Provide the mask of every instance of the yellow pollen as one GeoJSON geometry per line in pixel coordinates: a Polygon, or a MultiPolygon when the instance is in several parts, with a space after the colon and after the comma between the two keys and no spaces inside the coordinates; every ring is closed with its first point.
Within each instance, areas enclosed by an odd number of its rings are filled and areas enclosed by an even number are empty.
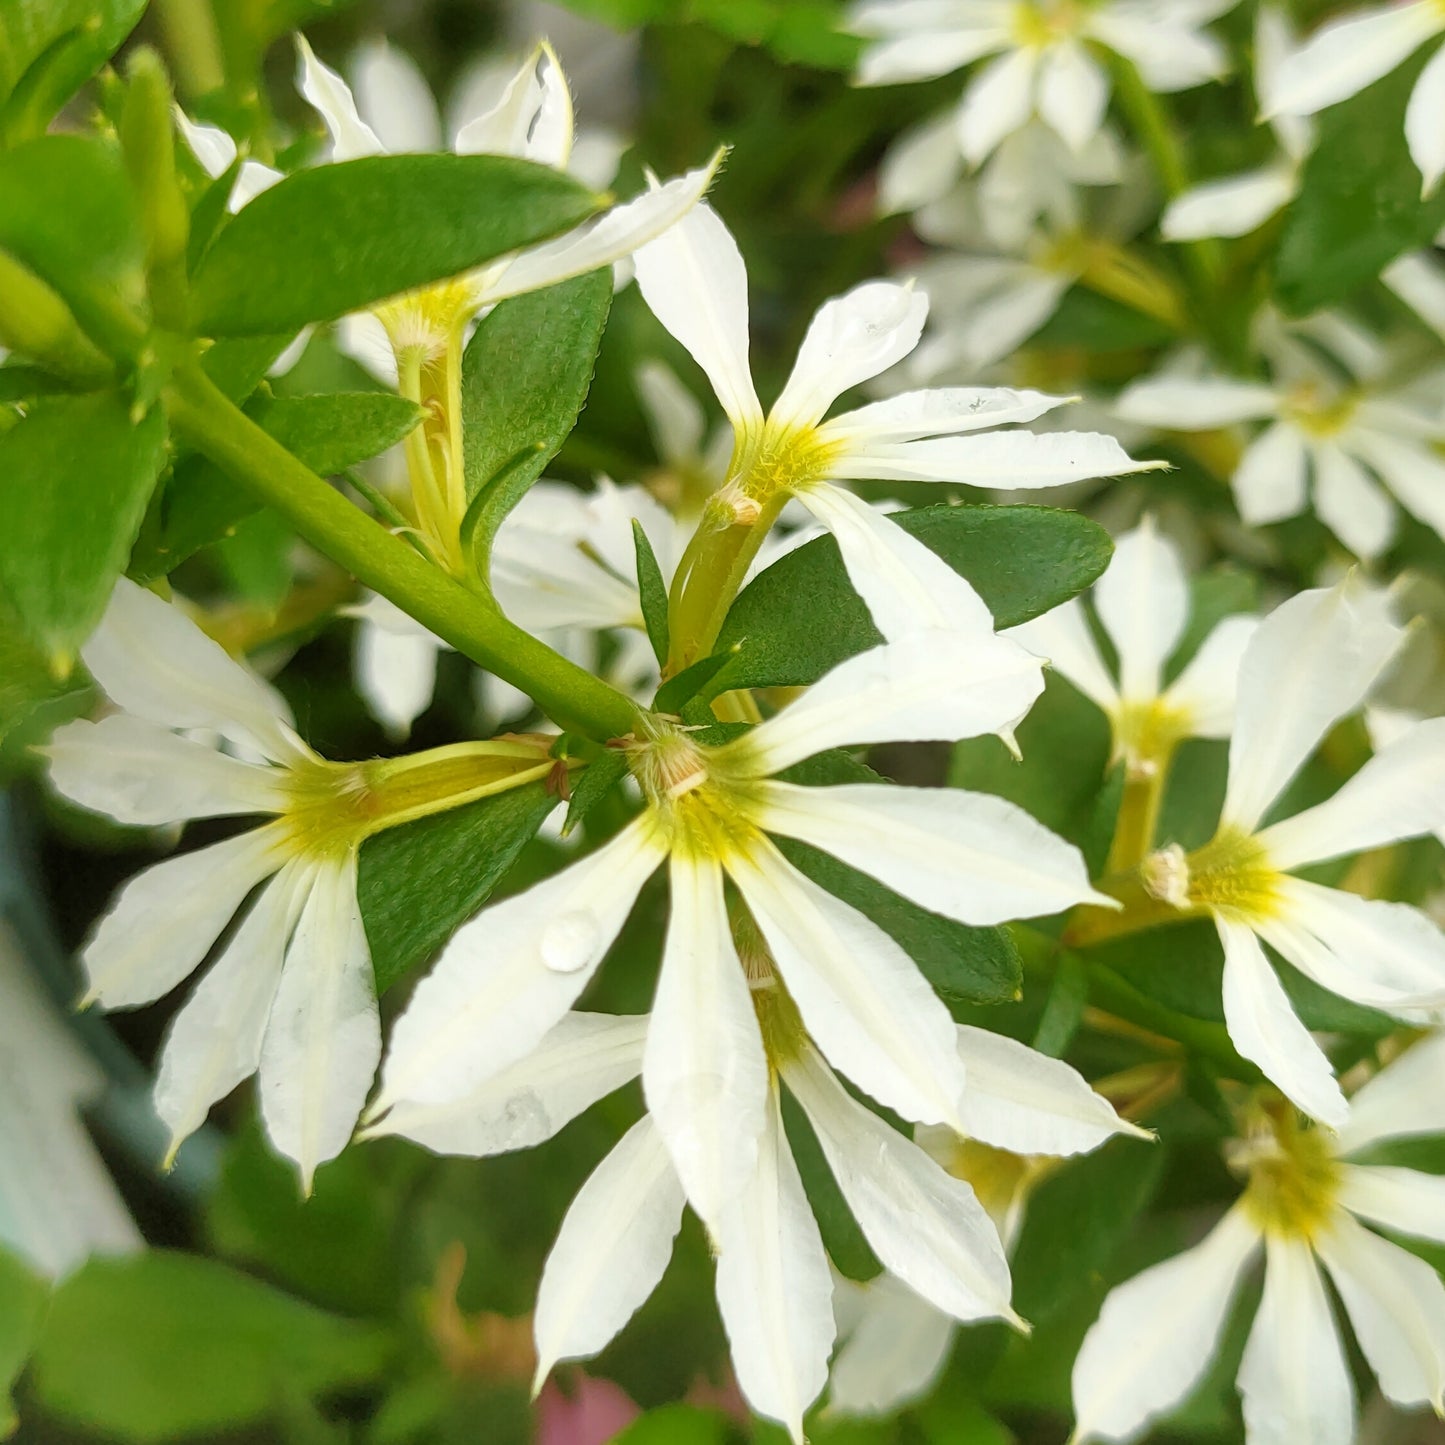
{"type": "Polygon", "coordinates": [[[1011,19],[1010,30],[1016,44],[1022,47],[1044,48],[1077,34],[1083,21],[1085,6],[1078,0],[1028,0],[1015,6],[1011,19]]]}
{"type": "Polygon", "coordinates": [[[684,728],[662,725],[651,740],[628,745],[630,767],[647,800],[668,829],[671,846],[695,855],[718,859],[748,851],[761,836],[751,819],[748,783],[733,777],[725,753],[693,742],[684,728]]]}
{"type": "Polygon", "coordinates": [[[1185,884],[1189,906],[1204,909],[1221,909],[1248,920],[1272,916],[1278,910],[1281,874],[1270,865],[1267,853],[1255,836],[1232,830],[1221,830],[1211,842],[1184,858],[1185,884]]]}
{"type": "Polygon", "coordinates": [[[1334,1155],[1330,1131],[1304,1120],[1291,1105],[1281,1101],[1261,1106],[1250,1123],[1246,1137],[1233,1143],[1227,1154],[1230,1169],[1246,1179],[1245,1206],[1263,1231],[1310,1242],[1328,1220],[1335,1206],[1341,1180],[1341,1169],[1334,1155]]]}
{"type": "Polygon", "coordinates": [[[376,307],[375,314],[384,326],[399,361],[409,356],[428,364],[442,355],[453,332],[467,321],[475,310],[475,300],[470,283],[464,279],[455,279],[411,292],[376,307]]]}
{"type": "Polygon", "coordinates": [[[1300,429],[1317,438],[1326,439],[1336,435],[1346,427],[1356,411],[1360,398],[1357,393],[1336,394],[1318,382],[1306,381],[1292,388],[1282,402],[1282,414],[1300,429]]]}
{"type": "Polygon", "coordinates": [[[821,440],[816,428],[784,428],[768,423],[759,434],[738,436],[730,472],[736,488],[744,497],[760,507],[776,496],[827,478],[842,445],[821,440]]]}

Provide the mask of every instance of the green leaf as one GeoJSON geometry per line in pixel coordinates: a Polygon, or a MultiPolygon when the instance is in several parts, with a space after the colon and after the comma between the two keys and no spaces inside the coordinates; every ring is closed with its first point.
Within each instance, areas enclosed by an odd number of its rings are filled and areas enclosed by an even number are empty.
{"type": "Polygon", "coordinates": [[[633,518],[632,525],[639,593],[647,634],[659,664],[665,664],[669,653],[669,608],[667,587],[651,545],[639,521],[633,518]]]}
{"type": "Polygon", "coordinates": [[[133,426],[125,399],[113,394],[44,398],[23,421],[0,436],[0,511],[6,518],[0,542],[0,586],[13,604],[27,633],[54,660],[61,675],[68,669],[77,648],[99,620],[136,537],[164,458],[165,422],[159,407],[133,426]]]}
{"type": "Polygon", "coordinates": [[[1404,117],[1409,97],[1428,55],[1425,51],[1390,75],[1319,116],[1319,140],[1305,164],[1298,197],[1287,212],[1275,262],[1275,292],[1281,307],[1291,315],[1305,315],[1346,300],[1357,288],[1374,280],[1393,258],[1427,244],[1445,223],[1445,188],[1422,202],[1422,179],[1404,140],[1404,117]]]}
{"type": "Polygon", "coordinates": [[[731,649],[699,660],[661,685],[654,698],[653,709],[659,712],[679,715],[689,702],[703,692],[716,674],[731,661],[736,653],[731,649]]]}
{"type": "Polygon", "coordinates": [[[405,155],[369,157],[300,171],[255,198],[222,230],[203,259],[195,277],[193,297],[198,330],[207,336],[294,331],[311,322],[331,320],[410,290],[459,274],[580,223],[597,209],[600,198],[552,168],[506,157],[478,155],[405,155]]]}
{"type": "Polygon", "coordinates": [[[145,9],[145,0],[6,0],[0,8],[0,95],[5,133],[11,136],[12,117],[46,103],[54,107],[48,113],[33,111],[40,119],[40,131],[70,96],[118,49],[145,9]]]}
{"type": "Polygon", "coordinates": [[[361,847],[357,897],[368,936],[378,992],[384,992],[417,965],[429,958],[461,923],[481,907],[558,800],[542,780],[477,800],[460,808],[398,826],[372,837],[361,847]]]}
{"type": "MultiPolygon", "coordinates": [[[[945,504],[892,514],[891,520],[929,547],[975,586],[1000,628],[1015,626],[1077,595],[1105,570],[1113,550],[1104,529],[1075,513],[1039,507],[950,506],[945,504]]],[[[736,646],[739,655],[710,684],[711,694],[734,688],[810,684],[841,661],[883,641],[865,607],[851,587],[834,539],[823,536],[782,557],[758,576],[737,598],[722,628],[715,650],[736,646]]]]}
{"type": "Polygon", "coordinates": [[[0,1439],[8,1437],[19,1423],[10,1396],[10,1390],[22,1370],[40,1331],[49,1291],[48,1285],[25,1264],[7,1251],[0,1249],[0,1439]]]}
{"type": "Polygon", "coordinates": [[[292,555],[296,535],[289,525],[275,510],[263,509],[249,515],[216,543],[216,555],[224,574],[242,599],[265,611],[274,613],[289,592],[293,576],[292,555]]]}
{"type": "Polygon", "coordinates": [[[207,1434],[268,1416],[284,1390],[312,1394],[376,1379],[390,1348],[385,1332],[322,1312],[212,1260],[155,1249],[130,1258],[92,1261],[57,1288],[32,1363],[33,1388],[47,1410],[117,1440],[147,1442],[207,1434]]]}
{"type": "Polygon", "coordinates": [[[1064,954],[1061,958],[1032,1042],[1032,1047],[1044,1054],[1057,1058],[1064,1054],[1078,1029],[1088,1002],[1088,985],[1085,970],[1077,955],[1064,954]]]}
{"type": "Polygon", "coordinates": [[[729,1418],[719,1411],[683,1404],[669,1404],[648,1412],[611,1438],[610,1445],[725,1445],[730,1437],[729,1418]]]}
{"type": "Polygon", "coordinates": [[[568,834],[606,797],[624,780],[629,770],[627,755],[619,749],[607,749],[585,767],[579,776],[575,775],[563,832],[568,834]]]}

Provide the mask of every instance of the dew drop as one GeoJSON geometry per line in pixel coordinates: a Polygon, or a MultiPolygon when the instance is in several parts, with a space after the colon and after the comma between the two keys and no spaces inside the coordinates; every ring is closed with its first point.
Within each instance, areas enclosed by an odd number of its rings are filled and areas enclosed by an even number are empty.
{"type": "Polygon", "coordinates": [[[563,973],[574,973],[588,963],[595,954],[600,936],[598,921],[591,912],[573,911],[561,914],[545,926],[540,941],[540,952],[543,963],[552,970],[563,973]]]}

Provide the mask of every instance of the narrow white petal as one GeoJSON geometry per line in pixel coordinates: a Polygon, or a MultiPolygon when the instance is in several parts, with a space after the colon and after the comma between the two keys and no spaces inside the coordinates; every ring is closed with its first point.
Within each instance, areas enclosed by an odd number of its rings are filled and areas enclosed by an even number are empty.
{"type": "MultiPolygon", "coordinates": [[[[993,271],[997,283],[985,288],[966,309],[956,307],[938,318],[940,323],[916,351],[910,366],[920,378],[932,377],[959,367],[973,374],[1006,357],[1031,337],[1055,313],[1077,276],[1044,269],[1027,261],[945,257],[943,263],[993,271]]],[[[934,295],[940,313],[943,309],[940,296],[934,295]]]]}
{"type": "Polygon", "coordinates": [[[1164,693],[1165,704],[1188,715],[1191,736],[1213,738],[1227,738],[1233,730],[1239,670],[1243,656],[1259,624],[1258,617],[1240,615],[1225,618],[1217,625],[1185,668],[1164,693]]]}
{"type": "Polygon", "coordinates": [[[202,960],[250,890],[284,861],[279,838],[271,828],[260,828],[149,867],[126,883],[80,953],[89,986],[88,995],[110,1008],[132,1007],[160,997],[184,979],[202,960]]]}
{"type": "Polygon", "coordinates": [[[1072,599],[1060,606],[1004,633],[1036,654],[1106,712],[1112,715],[1120,704],[1118,689],[1105,664],[1079,599],[1072,599]]]}
{"type": "Polygon", "coordinates": [[[1010,1274],[996,1228],[969,1185],[946,1172],[924,1150],[848,1095],[817,1053],[805,1045],[803,1052],[783,1065],[785,1081],[809,1116],[835,1179],[868,1242],[886,1269],[936,1307],[956,1319],[1016,1318],[1010,1304],[1010,1274]]]}
{"type": "Polygon", "coordinates": [[[400,633],[364,617],[360,620],[355,637],[355,665],[357,686],[371,711],[396,738],[408,737],[415,719],[430,705],[434,693],[438,655],[445,645],[428,632],[400,633]]]}
{"type": "Polygon", "coordinates": [[[892,741],[954,740],[998,731],[1022,717],[1042,690],[1041,661],[1007,639],[984,633],[973,636],[956,631],[920,631],[855,656],[833,669],[775,717],[763,723],[729,749],[740,764],[757,776],[773,774],[828,748],[892,741]]]}
{"type": "Polygon", "coordinates": [[[1360,429],[1351,435],[1351,444],[1357,455],[1379,474],[1401,504],[1421,521],[1445,537],[1445,463],[1428,447],[1410,438],[1390,435],[1375,429],[1360,429]]]}
{"type": "Polygon", "coordinates": [[[884,281],[868,281],[824,303],[812,319],[788,380],[769,416],[770,423],[782,428],[814,427],[840,395],[889,369],[916,347],[928,312],[928,296],[912,287],[884,281]]]}
{"type": "Polygon", "coordinates": [[[330,161],[339,162],[382,153],[385,149],[378,137],[360,118],[350,89],[338,73],[318,60],[304,36],[298,32],[294,36],[298,54],[297,87],[301,94],[320,114],[331,137],[330,161]]]}
{"type": "Polygon", "coordinates": [[[463,125],[457,133],[455,147],[457,154],[486,153],[524,158],[559,169],[567,166],[573,145],[574,119],[570,91],[556,55],[548,44],[538,45],[520,67],[493,108],[463,125]]]}
{"type": "Polygon", "coordinates": [[[1184,1401],[1209,1369],[1235,1292],[1260,1243],[1260,1233],[1237,1205],[1199,1245],[1139,1274],[1112,1291],[1080,1347],[1071,1380],[1076,1418],[1075,1442],[1132,1440],[1146,1424],[1184,1401]]]}
{"type": "Polygon", "coordinates": [[[1092,12],[1088,28],[1091,36],[1133,61],[1148,89],[1165,93],[1186,89],[1220,78],[1228,69],[1229,57],[1223,45],[1212,36],[1193,27],[1206,23],[1226,7],[1213,6],[1213,13],[1177,13],[1177,6],[1162,14],[1157,0],[1116,0],[1092,12]]]}
{"type": "Polygon", "coordinates": [[[1304,436],[1292,422],[1280,421],[1271,425],[1246,448],[1232,480],[1236,501],[1244,521],[1252,526],[1261,526],[1294,516],[1305,508],[1308,455],[1304,436]]]}
{"type": "Polygon", "coordinates": [[[666,364],[652,358],[639,363],[634,373],[634,381],[658,455],[666,463],[675,465],[694,462],[702,450],[706,425],[706,418],[702,406],[666,364]]]}
{"type": "Polygon", "coordinates": [[[1445,1243],[1445,1176],[1433,1175],[1403,1167],[1348,1165],[1343,1168],[1338,1200],[1341,1207],[1394,1233],[1445,1243]]]}
{"type": "Polygon", "coordinates": [[[433,95],[417,64],[403,51],[375,38],[358,47],[350,66],[358,109],[364,114],[382,149],[391,154],[434,152],[442,147],[441,125],[433,95]]]}
{"type": "Polygon", "coordinates": [[[776,1092],[771,1097],[753,1171],[723,1211],[718,1234],[717,1298],[740,1388],[754,1411],[784,1423],[797,1445],[803,1445],[802,1416],[826,1383],[828,1358],[835,1336],[829,1269],[822,1242],[783,1131],[776,1092]]]}
{"type": "Polygon", "coordinates": [[[835,417],[819,429],[820,437],[827,442],[846,440],[853,450],[866,450],[871,444],[908,442],[925,437],[974,431],[1009,424],[1030,422],[1073,399],[1029,390],[976,387],[945,387],[901,393],[835,417]]]}
{"type": "Polygon", "coordinates": [[[965,1082],[952,1019],[911,958],[881,928],[804,876],[769,844],[760,840],[747,855],[729,857],[727,866],[762,931],[806,1027],[830,1061],[875,1098],[912,1121],[960,1126],[960,1102],[965,1082]]]}
{"type": "Polygon", "coordinates": [[[870,443],[844,453],[830,466],[829,475],[838,479],[938,481],[999,489],[1043,489],[1091,478],[1116,476],[1159,469],[1163,463],[1133,460],[1114,437],[1102,433],[1002,431],[970,436],[952,436],[897,443],[870,443]]]}
{"type": "Polygon", "coordinates": [[[1124,702],[1152,702],[1159,694],[1163,667],[1182,634],[1189,611],[1188,587],[1183,564],[1173,543],[1158,534],[1151,518],[1146,518],[1136,530],[1118,539],[1109,567],[1094,589],[1094,598],[1101,620],[1120,658],[1120,691],[1124,702]]]}
{"type": "Polygon", "coordinates": [[[281,701],[257,675],[233,659],[178,608],[124,577],[119,578],[102,621],[80,652],[88,670],[114,703],[137,716],[169,728],[210,728],[231,741],[244,744],[279,762],[311,755],[291,730],[281,701]]]}
{"type": "Polygon", "coordinates": [[[357,861],[353,850],[340,862],[318,866],[289,946],[262,1043],[259,1071],[260,1108],[267,1132],[277,1150],[298,1164],[303,1190],[309,1193],[316,1166],[336,1156],[349,1140],[375,1075],[382,1047],[370,952],[356,893],[357,861]]]}
{"type": "Polygon", "coordinates": [[[1439,336],[1445,339],[1445,268],[1430,250],[1408,253],[1390,263],[1381,274],[1381,280],[1439,336]]]}
{"type": "Polygon", "coordinates": [[[921,788],[864,784],[806,788],[772,781],[759,785],[758,827],[806,842],[872,876],[928,910],[965,923],[981,925],[1057,913],[1077,903],[1096,900],[1081,853],[1021,809],[999,797],[951,788],[921,788]]]}
{"type": "Polygon", "coordinates": [[[1160,221],[1161,236],[1168,241],[1188,241],[1208,238],[1245,236],[1257,229],[1292,200],[1299,187],[1299,173],[1294,163],[1286,162],[1200,184],[1177,196],[1166,209],[1160,221]]]}
{"type": "Polygon", "coordinates": [[[1115,405],[1115,413],[1123,419],[1168,430],[1188,431],[1217,428],[1238,422],[1273,416],[1279,404],[1275,390],[1263,384],[1214,377],[1194,379],[1166,376],[1134,382],[1121,393],[1115,405]]]}
{"type": "Polygon", "coordinates": [[[437,1104],[398,1103],[364,1137],[399,1134],[442,1154],[481,1157],[534,1146],[550,1138],[585,1109],[640,1074],[648,1017],[570,1012],[527,1055],[456,1099],[437,1104]]]}
{"type": "Polygon", "coordinates": [[[1348,1115],[1348,1107],[1328,1060],[1295,1013],[1255,934],[1244,924],[1216,915],[1216,923],[1225,952],[1223,995],[1225,1018],[1231,1039],[1241,1055],[1259,1065],[1265,1075],[1305,1113],[1337,1129],[1348,1115]]]}
{"type": "Polygon", "coordinates": [[[1431,36],[1444,29],[1437,8],[1427,0],[1402,5],[1390,4],[1355,12],[1318,30],[1297,50],[1283,59],[1267,93],[1261,97],[1266,116],[1275,114],[1310,115],[1355,94],[1394,69],[1431,36]]]}
{"type": "Polygon", "coordinates": [[[964,166],[951,113],[946,112],[935,116],[904,132],[890,145],[879,165],[877,207],[880,216],[909,212],[941,198],[954,186],[964,166]]]}
{"type": "MultiPolygon", "coordinates": [[[[829,1378],[829,1414],[849,1416],[888,1415],[928,1393],[945,1366],[956,1329],[953,1320],[886,1272],[865,1286],[850,1286],[862,1295],[860,1316],[835,1356],[829,1378]]],[[[835,1314],[839,1312],[839,1288],[850,1283],[839,1278],[835,1283],[835,1314]]]]}
{"type": "Polygon", "coordinates": [[[1248,1438],[1252,1445],[1349,1445],[1354,1438],[1354,1406],[1352,1382],[1330,1305],[1309,1245],[1301,1239],[1272,1235],[1266,1237],[1267,1256],[1264,1295],[1247,1345],[1238,1377],[1248,1438]]]}
{"type": "Polygon", "coordinates": [[[1004,138],[1024,125],[1032,114],[1035,77],[1036,52],[1027,47],[1009,50],[984,66],[969,80],[957,118],[958,137],[965,157],[973,167],[982,164],[1004,138]]]}
{"type": "Polygon", "coordinates": [[[567,233],[518,253],[499,275],[479,283],[474,296],[478,304],[489,304],[517,295],[540,290],[622,259],[653,243],[696,207],[710,185],[716,168],[715,164],[690,171],[609,210],[567,233]]]}
{"type": "Polygon", "coordinates": [[[454,935],[394,1026],[374,1116],[395,1102],[443,1103],[465,1094],[530,1052],[579,996],[620,929],[641,888],[667,851],[646,813],[604,847],[530,889],[482,911],[454,935]]]}
{"type": "Polygon", "coordinates": [[[1383,552],[1394,538],[1397,528],[1397,511],[1390,498],[1359,462],[1340,445],[1326,442],[1312,448],[1315,511],[1327,527],[1359,557],[1367,560],[1383,552]]]}
{"type": "Polygon", "coordinates": [[[1268,808],[1333,724],[1359,707],[1403,635],[1381,604],[1371,600],[1350,578],[1335,588],[1304,591],[1282,604],[1261,623],[1245,651],[1240,667],[1236,726],[1230,749],[1228,786],[1222,821],[1249,833],[1255,829],[1268,808]]]}
{"type": "MultiPolygon", "coordinates": [[[[257,196],[283,180],[285,173],[250,159],[243,161],[229,201],[229,209],[235,212],[241,209],[257,196]]],[[[269,374],[282,374],[299,358],[299,350],[309,338],[309,328],[303,330],[281,354],[269,370],[269,374]]]]}
{"type": "Polygon", "coordinates": [[[869,47],[860,59],[856,77],[858,84],[870,86],[904,83],[941,76],[1004,47],[1010,42],[1007,28],[996,25],[920,34],[905,34],[869,47]]]}
{"type": "Polygon", "coordinates": [[[699,203],[668,231],[636,253],[637,282],[645,300],[660,322],[689,352],[706,373],[729,420],[740,430],[762,423],[762,413],[749,368],[747,275],[743,259],[731,234],[711,207],[699,203]]]}
{"type": "Polygon", "coordinates": [[[1082,151],[1101,129],[1111,89],[1108,75],[1077,40],[1066,39],[1048,48],[1039,64],[1037,112],[1074,152],[1082,151]]]}
{"type": "Polygon", "coordinates": [[[160,825],[196,818],[279,811],[286,799],[275,769],[243,762],[135,716],[119,712],[94,723],[79,718],[57,730],[43,750],[48,759],[52,784],[68,799],[127,825],[160,825]]]}
{"type": "Polygon", "coordinates": [[[670,858],[671,912],[644,1057],[643,1084],[648,1110],[664,1140],[693,1209],[716,1236],[724,1200],[751,1174],[767,1105],[768,1067],[747,981],[733,941],[724,898],[722,866],[714,859],[694,858],[679,850],[670,858]]]}
{"type": "Polygon", "coordinates": [[[664,1273],[682,1217],[684,1197],[665,1148],[650,1119],[644,1116],[619,1142],[585,1182],[570,1207],[543,1270],[534,1317],[534,1334],[538,1353],[537,1384],[541,1384],[558,1360],[594,1356],[617,1334],[654,1289],[664,1273]]]}
{"type": "Polygon", "coordinates": [[[173,110],[175,121],[183,139],[205,172],[213,179],[219,178],[237,158],[236,141],[221,127],[191,120],[178,105],[173,110]]]}
{"type": "Polygon", "coordinates": [[[1416,1042],[1360,1089],[1352,1098],[1349,1118],[1339,1131],[1339,1152],[1352,1153],[1382,1140],[1445,1132],[1445,1031],[1416,1042]]]}
{"type": "Polygon", "coordinates": [[[963,1119],[966,1135],[1019,1155],[1069,1156],[1093,1150],[1115,1134],[1127,1133],[1146,1139],[1153,1136],[1120,1118],[1107,1100],[1093,1090],[1076,1069],[1008,1037],[972,1026],[958,1025],[958,1049],[964,1061],[967,1084],[963,1100],[963,1119]]]}

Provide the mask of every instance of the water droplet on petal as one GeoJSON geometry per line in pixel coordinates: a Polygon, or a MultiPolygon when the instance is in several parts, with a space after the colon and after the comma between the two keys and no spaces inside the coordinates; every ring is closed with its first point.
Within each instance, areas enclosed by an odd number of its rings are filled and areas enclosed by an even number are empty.
{"type": "Polygon", "coordinates": [[[600,937],[598,921],[591,912],[573,911],[561,914],[545,926],[540,939],[540,952],[543,963],[552,970],[563,973],[575,972],[585,966],[595,955],[600,937]]]}

